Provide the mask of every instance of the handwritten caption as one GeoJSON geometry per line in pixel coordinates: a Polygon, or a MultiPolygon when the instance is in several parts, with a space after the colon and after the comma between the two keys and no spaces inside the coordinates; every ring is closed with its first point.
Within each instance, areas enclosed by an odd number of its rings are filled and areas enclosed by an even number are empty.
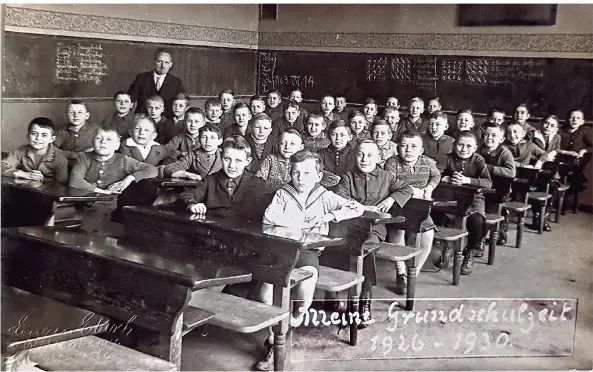
{"type": "Polygon", "coordinates": [[[105,61],[102,44],[92,43],[87,45],[79,43],[75,44],[69,44],[58,42],[56,48],[56,65],[55,69],[58,82],[70,81],[91,82],[97,85],[102,84],[103,79],[108,73],[108,67],[105,61]]]}
{"type": "Polygon", "coordinates": [[[382,359],[401,358],[455,358],[478,357],[569,356],[573,354],[577,301],[573,299],[418,299],[414,311],[403,310],[406,301],[373,300],[372,318],[368,318],[367,314],[327,312],[323,310],[311,309],[305,314],[302,326],[297,329],[292,339],[293,361],[304,360],[382,359]],[[364,320],[371,324],[363,331],[359,332],[359,345],[365,345],[355,353],[346,352],[348,332],[340,333],[342,339],[337,342],[336,329],[347,327],[353,323],[358,324],[364,320]],[[322,349],[308,347],[312,344],[308,337],[327,338],[322,349]]]}

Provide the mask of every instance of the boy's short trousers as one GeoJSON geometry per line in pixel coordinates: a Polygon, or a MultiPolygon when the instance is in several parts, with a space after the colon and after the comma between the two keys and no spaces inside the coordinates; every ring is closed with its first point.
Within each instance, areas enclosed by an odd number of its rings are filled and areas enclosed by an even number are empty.
{"type": "Polygon", "coordinates": [[[323,251],[316,249],[310,249],[308,250],[304,250],[300,252],[299,257],[295,266],[295,268],[299,268],[305,266],[312,266],[319,270],[320,263],[319,261],[319,257],[323,251]]]}

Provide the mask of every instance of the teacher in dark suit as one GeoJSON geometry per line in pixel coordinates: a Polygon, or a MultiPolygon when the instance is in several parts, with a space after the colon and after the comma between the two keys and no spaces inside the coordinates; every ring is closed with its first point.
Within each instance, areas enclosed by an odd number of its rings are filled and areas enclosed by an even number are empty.
{"type": "Polygon", "coordinates": [[[145,113],[145,102],[147,98],[154,95],[158,95],[162,97],[165,103],[164,114],[167,118],[173,117],[172,108],[172,103],[176,96],[181,93],[186,93],[181,79],[169,73],[169,71],[173,65],[172,55],[165,50],[160,49],[155,53],[154,70],[138,74],[129,88],[128,92],[135,103],[136,101],[136,113],[145,113]]]}

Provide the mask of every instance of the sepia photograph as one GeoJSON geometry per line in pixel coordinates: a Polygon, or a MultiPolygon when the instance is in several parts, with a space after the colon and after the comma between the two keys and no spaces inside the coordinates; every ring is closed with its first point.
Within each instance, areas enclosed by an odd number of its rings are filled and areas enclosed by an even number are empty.
{"type": "Polygon", "coordinates": [[[593,3],[537,3],[259,2],[46,2],[0,3],[1,142],[1,371],[592,371],[593,363],[593,3]]]}

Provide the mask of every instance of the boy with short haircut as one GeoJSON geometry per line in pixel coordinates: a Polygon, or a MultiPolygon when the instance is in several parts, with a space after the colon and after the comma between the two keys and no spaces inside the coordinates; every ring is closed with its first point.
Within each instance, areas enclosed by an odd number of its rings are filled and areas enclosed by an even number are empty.
{"type": "Polygon", "coordinates": [[[448,128],[448,121],[447,114],[441,111],[437,111],[430,115],[428,131],[423,137],[424,154],[430,158],[436,161],[437,167],[441,172],[445,169],[447,162],[447,155],[453,151],[454,139],[446,134],[445,133],[448,128]]]}
{"type": "Polygon", "coordinates": [[[348,121],[349,115],[349,110],[346,109],[347,105],[347,99],[345,95],[346,94],[340,93],[335,96],[336,102],[334,113],[338,115],[339,118],[345,121],[348,121]]]}
{"type": "Polygon", "coordinates": [[[64,153],[51,144],[56,140],[55,131],[55,126],[52,120],[45,117],[37,117],[30,122],[28,128],[28,145],[24,145],[11,152],[6,159],[2,160],[1,166],[2,170],[2,176],[38,181],[42,181],[46,179],[54,179],[59,182],[64,183],[68,183],[68,161],[64,153]]]}
{"type": "MultiPolygon", "coordinates": [[[[298,119],[301,123],[304,123],[306,118],[308,115],[308,111],[304,108],[303,108],[301,104],[303,99],[302,91],[298,88],[291,91],[289,96],[289,100],[294,101],[298,103],[300,107],[299,106],[300,113],[298,119]]],[[[286,110],[286,107],[283,109],[286,110]]]]}
{"type": "Polygon", "coordinates": [[[235,106],[235,98],[233,90],[229,89],[224,89],[219,95],[219,99],[221,103],[222,112],[219,126],[224,133],[227,128],[236,122],[234,106],[235,106]]]}
{"type": "Polygon", "coordinates": [[[559,119],[554,115],[548,115],[542,120],[541,129],[533,131],[532,138],[532,142],[541,149],[549,153],[554,152],[554,156],[560,149],[561,141],[561,137],[558,133],[559,129],[559,119]]]}
{"type": "Polygon", "coordinates": [[[153,120],[149,117],[143,114],[136,114],[134,120],[134,125],[132,129],[131,136],[121,143],[119,151],[122,154],[133,158],[139,161],[150,164],[156,167],[165,159],[174,154],[174,150],[155,141],[157,136],[156,127],[153,120]]]}
{"type": "Polygon", "coordinates": [[[215,124],[220,125],[222,112],[222,104],[218,98],[209,98],[205,103],[206,123],[211,123],[215,124]]]}
{"type": "Polygon", "coordinates": [[[132,112],[133,102],[130,95],[126,92],[122,91],[118,91],[114,96],[114,100],[115,112],[106,117],[102,122],[102,126],[112,126],[116,127],[120,136],[125,139],[125,138],[129,137],[133,122],[134,113],[132,112]]]}
{"type": "Polygon", "coordinates": [[[404,126],[400,122],[400,114],[399,109],[392,107],[386,107],[383,112],[383,119],[389,123],[392,132],[392,136],[391,141],[398,143],[401,135],[405,130],[404,126]]]}
{"type": "Polygon", "coordinates": [[[304,149],[314,152],[318,152],[320,150],[329,146],[331,142],[327,137],[326,130],[325,122],[323,116],[320,112],[312,112],[307,116],[306,123],[306,129],[305,133],[302,138],[303,140],[304,149]]]}
{"type": "Polygon", "coordinates": [[[392,136],[391,127],[385,120],[377,119],[374,124],[371,131],[373,140],[377,145],[380,151],[380,160],[378,165],[382,170],[386,161],[386,160],[393,156],[397,156],[397,145],[390,140],[392,136]]]}
{"type": "Polygon", "coordinates": [[[215,124],[206,124],[199,129],[199,138],[200,146],[186,154],[179,160],[173,163],[166,165],[163,171],[164,177],[175,177],[199,180],[222,169],[221,151],[219,147],[222,143],[222,135],[219,127],[215,124]]]}
{"type": "Polygon", "coordinates": [[[330,126],[332,122],[338,119],[338,115],[334,113],[335,104],[335,100],[333,96],[329,94],[325,94],[320,101],[320,107],[324,117],[326,128],[330,126]]]}
{"type": "Polygon", "coordinates": [[[356,147],[357,143],[366,139],[371,139],[370,128],[367,120],[363,112],[356,109],[351,111],[349,118],[349,123],[351,131],[352,136],[352,140],[350,141],[350,145],[352,148],[356,147]]]}
{"type": "Polygon", "coordinates": [[[496,107],[492,107],[489,111],[487,117],[487,121],[482,124],[483,128],[487,122],[495,124],[500,126],[504,124],[505,118],[505,112],[500,109],[496,107]]]}
{"type": "Polygon", "coordinates": [[[355,165],[355,153],[353,149],[349,144],[352,139],[351,129],[343,120],[335,120],[330,126],[328,130],[330,141],[330,145],[326,148],[322,149],[318,152],[321,157],[325,171],[339,178],[341,176],[345,173],[353,169],[355,165]]]}
{"type": "MultiPolygon", "coordinates": [[[[364,140],[355,147],[356,159],[356,168],[343,175],[335,191],[337,195],[354,200],[364,205],[366,210],[377,212],[389,212],[396,203],[398,209],[402,208],[412,195],[412,189],[392,174],[377,167],[381,161],[379,147],[372,140],[364,140]]],[[[350,221],[352,222],[340,227],[347,230],[349,235],[353,235],[363,246],[367,245],[374,246],[386,240],[387,234],[387,229],[385,225],[373,225],[369,234],[369,222],[350,221]]],[[[375,254],[371,253],[364,257],[363,266],[364,280],[362,286],[360,313],[371,312],[372,287],[377,284],[376,273],[375,254]]]]}
{"type": "Polygon", "coordinates": [[[583,110],[579,109],[574,109],[569,112],[569,116],[567,121],[559,133],[561,137],[561,149],[560,153],[579,157],[583,157],[585,154],[593,152],[593,131],[590,127],[582,125],[585,123],[583,110]]]}
{"type": "Polygon", "coordinates": [[[268,156],[274,152],[276,147],[276,138],[271,136],[272,130],[272,122],[270,117],[264,113],[258,113],[252,119],[250,134],[245,137],[251,147],[252,161],[248,169],[254,174],[259,170],[261,162],[268,156]]]}
{"type": "MultiPolygon", "coordinates": [[[[303,229],[326,235],[329,230],[329,222],[338,222],[362,215],[364,211],[363,206],[358,203],[339,196],[320,185],[320,181],[322,177],[323,165],[318,155],[307,150],[303,150],[294,154],[291,159],[291,182],[277,190],[263,217],[263,224],[303,229]]],[[[290,317],[291,326],[295,327],[300,325],[313,300],[319,267],[319,257],[323,248],[314,249],[301,251],[295,267],[311,272],[313,276],[296,285],[291,298],[301,305],[295,307],[290,317]]],[[[267,342],[268,352],[267,356],[256,364],[255,369],[260,370],[268,370],[273,367],[274,352],[272,329],[267,342]]],[[[262,282],[259,295],[262,302],[272,305],[273,293],[273,286],[262,282]]]]}
{"type": "Polygon", "coordinates": [[[387,98],[385,108],[393,108],[399,110],[400,106],[398,98],[395,97],[395,96],[391,96],[387,98]]]}
{"type": "Polygon", "coordinates": [[[428,128],[429,122],[423,115],[424,111],[424,101],[418,97],[413,97],[409,102],[409,108],[408,106],[409,113],[403,124],[406,130],[412,130],[420,133],[421,134],[425,134],[428,128]]]}
{"type": "MultiPolygon", "coordinates": [[[[412,190],[412,197],[419,198],[431,199],[433,190],[438,186],[441,178],[441,174],[434,160],[422,154],[423,152],[423,138],[419,133],[411,131],[404,131],[401,136],[398,146],[398,155],[388,159],[385,165],[385,171],[389,172],[397,179],[410,186],[412,190]]],[[[420,242],[421,252],[418,258],[418,274],[427,259],[431,251],[434,237],[434,230],[427,227],[435,226],[430,216],[421,225],[427,228],[426,232],[422,233],[420,242]]],[[[399,295],[405,295],[407,288],[407,272],[405,264],[402,260],[396,263],[396,280],[395,292],[399,295]]],[[[396,230],[389,233],[389,241],[396,244],[405,245],[405,230],[396,230]]]]}
{"type": "Polygon", "coordinates": [[[249,131],[249,124],[252,117],[251,112],[248,106],[244,103],[239,103],[234,106],[234,118],[235,122],[231,125],[226,127],[223,132],[223,138],[230,137],[236,135],[240,135],[246,137],[249,131]]]}
{"type": "Polygon", "coordinates": [[[185,94],[181,93],[176,96],[172,104],[173,117],[166,119],[160,129],[158,139],[158,143],[167,143],[185,130],[185,117],[189,104],[189,98],[185,94]]]}
{"type": "Polygon", "coordinates": [[[262,161],[259,169],[255,175],[266,181],[267,184],[273,188],[278,188],[290,181],[290,176],[291,164],[290,159],[293,154],[303,149],[302,139],[299,132],[292,127],[281,134],[278,140],[278,152],[269,155],[262,161]]]}
{"type": "Polygon", "coordinates": [[[260,113],[264,113],[266,109],[266,98],[263,96],[257,95],[255,95],[251,97],[250,102],[250,109],[253,116],[254,116],[260,113]]]}
{"type": "Polygon", "coordinates": [[[267,103],[266,101],[267,106],[265,112],[273,121],[283,116],[283,111],[281,95],[280,91],[276,90],[272,90],[267,93],[267,103]]]}
{"type": "MultiPolygon", "coordinates": [[[[536,129],[527,122],[530,117],[530,113],[528,107],[526,103],[521,103],[515,107],[513,114],[513,122],[518,123],[522,126],[524,132],[526,137],[531,139],[532,132],[536,129]]],[[[508,134],[508,128],[507,131],[508,134]]]]}
{"type": "Polygon", "coordinates": [[[473,116],[472,111],[468,109],[462,109],[457,112],[456,119],[456,127],[451,129],[449,133],[450,137],[456,138],[459,132],[466,131],[470,131],[474,133],[480,143],[482,132],[481,128],[476,128],[475,122],[473,116]]]}
{"type": "Polygon", "coordinates": [[[93,140],[93,151],[80,154],[75,165],[72,169],[69,181],[69,186],[75,188],[86,190],[91,192],[107,194],[120,194],[134,182],[158,176],[158,170],[153,166],[116,152],[120,145],[120,138],[115,127],[99,128],[93,140]]]}
{"type": "Polygon", "coordinates": [[[222,147],[222,170],[207,176],[194,188],[180,195],[179,201],[186,209],[195,214],[203,214],[209,212],[226,217],[236,217],[248,222],[261,221],[265,206],[268,205],[271,195],[264,181],[246,170],[251,161],[251,148],[248,142],[241,136],[233,136],[224,140],[222,147]]]}
{"type": "MultiPolygon", "coordinates": [[[[462,185],[470,185],[485,188],[491,188],[492,182],[484,158],[476,153],[478,142],[475,134],[469,131],[461,131],[455,141],[454,151],[447,155],[447,165],[442,182],[450,183],[457,186],[462,185]]],[[[485,202],[483,194],[476,194],[473,203],[468,210],[469,214],[466,221],[466,227],[468,234],[467,245],[463,252],[464,258],[461,269],[461,275],[469,275],[472,271],[474,251],[479,250],[484,235],[485,217],[485,202]]]]}
{"type": "Polygon", "coordinates": [[[363,109],[364,114],[367,124],[367,128],[370,128],[376,119],[376,118],[378,111],[378,105],[376,101],[372,98],[368,98],[365,102],[363,109]]]}
{"type": "Polygon", "coordinates": [[[90,116],[85,103],[79,100],[72,100],[68,105],[67,111],[68,125],[54,132],[56,137],[54,144],[57,148],[61,149],[69,160],[75,160],[81,152],[85,152],[92,151],[94,137],[96,132],[101,127],[93,123],[87,122],[90,116]]]}
{"type": "Polygon", "coordinates": [[[200,147],[200,129],[206,124],[206,117],[204,112],[200,108],[194,107],[190,107],[186,112],[184,121],[185,129],[183,132],[178,134],[169,141],[166,146],[176,151],[175,157],[181,157],[186,155],[200,147]]]}
{"type": "Polygon", "coordinates": [[[157,138],[156,138],[159,143],[165,138],[164,129],[165,131],[165,123],[167,119],[163,114],[165,109],[164,105],[164,101],[162,97],[156,95],[148,98],[145,105],[148,116],[154,121],[156,128],[157,138]]]}
{"type": "Polygon", "coordinates": [[[436,97],[428,101],[427,110],[427,116],[429,116],[435,112],[437,111],[441,111],[442,110],[442,106],[438,97],[436,97]]]}
{"type": "MultiPolygon", "coordinates": [[[[504,127],[497,124],[488,122],[485,125],[483,133],[483,140],[478,152],[484,159],[486,163],[488,171],[492,179],[493,187],[496,191],[494,198],[494,203],[490,202],[486,205],[486,209],[493,213],[497,213],[497,204],[506,201],[509,197],[509,190],[505,188],[502,184],[506,184],[503,179],[513,179],[516,175],[516,168],[512,153],[506,147],[501,144],[504,142],[504,127]]],[[[506,243],[507,237],[507,226],[503,223],[500,227],[497,244],[502,245],[506,243]]],[[[475,257],[480,257],[483,251],[481,248],[474,252],[475,257]]]]}
{"type": "Polygon", "coordinates": [[[503,145],[512,153],[514,160],[517,165],[530,166],[533,160],[536,159],[535,168],[540,169],[545,161],[551,160],[554,154],[550,155],[531,142],[526,140],[525,139],[526,134],[524,130],[524,126],[516,122],[512,122],[506,126],[506,141],[503,145]]]}
{"type": "Polygon", "coordinates": [[[295,101],[291,100],[284,103],[284,112],[282,117],[277,119],[273,121],[272,126],[273,126],[272,135],[274,138],[278,138],[280,134],[287,130],[292,128],[296,130],[300,133],[304,133],[304,124],[301,118],[300,113],[300,105],[295,101]]]}

